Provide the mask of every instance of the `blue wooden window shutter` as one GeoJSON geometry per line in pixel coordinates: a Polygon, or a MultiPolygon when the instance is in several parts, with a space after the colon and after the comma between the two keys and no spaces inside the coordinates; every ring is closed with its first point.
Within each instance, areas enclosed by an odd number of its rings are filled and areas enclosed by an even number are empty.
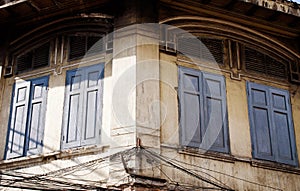
{"type": "Polygon", "coordinates": [[[102,102],[103,90],[102,86],[103,72],[103,64],[90,66],[68,71],[67,73],[66,86],[66,93],[64,115],[62,148],[69,148],[87,145],[97,144],[100,140],[100,136],[102,109],[102,102]]]}
{"type": "Polygon", "coordinates": [[[180,121],[181,143],[183,146],[187,146],[221,152],[229,152],[227,117],[225,80],[224,77],[219,75],[206,73],[199,71],[182,67],[179,67],[179,86],[180,116],[180,121]]]}
{"type": "Polygon", "coordinates": [[[205,115],[204,122],[204,128],[201,129],[206,132],[205,137],[206,141],[207,139],[209,144],[213,144],[211,150],[222,152],[229,152],[228,135],[227,107],[226,98],[226,93],[225,80],[224,76],[213,74],[203,73],[204,101],[204,111],[205,115]]]}
{"type": "Polygon", "coordinates": [[[255,158],[273,161],[296,166],[297,164],[297,156],[295,146],[295,140],[290,101],[289,92],[284,90],[275,88],[268,86],[248,82],[248,94],[249,114],[251,130],[252,145],[253,155],[255,158]]]}
{"type": "Polygon", "coordinates": [[[43,142],[44,126],[46,106],[46,102],[48,81],[48,76],[34,79],[15,84],[12,98],[12,102],[10,118],[6,150],[5,154],[5,158],[12,158],[29,155],[40,153],[42,152],[43,142]]]}
{"type": "Polygon", "coordinates": [[[202,124],[204,116],[203,115],[203,103],[202,105],[203,99],[203,95],[201,94],[202,74],[196,70],[192,70],[184,68],[180,68],[179,73],[179,86],[180,114],[181,136],[181,142],[183,146],[199,147],[201,143],[201,139],[202,137],[201,133],[200,128],[203,124],[202,124]]]}

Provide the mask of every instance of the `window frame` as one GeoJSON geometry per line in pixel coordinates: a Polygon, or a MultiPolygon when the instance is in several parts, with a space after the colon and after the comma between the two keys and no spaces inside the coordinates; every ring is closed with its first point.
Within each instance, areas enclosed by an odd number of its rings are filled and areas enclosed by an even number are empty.
{"type": "MultiPolygon", "coordinates": [[[[104,65],[105,64],[101,63],[100,64],[96,64],[87,66],[80,67],[76,69],[66,70],[65,95],[64,102],[63,119],[61,135],[61,149],[68,149],[82,147],[91,145],[96,145],[100,143],[101,142],[101,138],[103,110],[103,95],[104,89],[103,85],[104,73],[104,65]],[[80,137],[78,141],[76,141],[80,143],[69,144],[65,141],[67,141],[69,114],[70,116],[70,104],[68,103],[70,100],[69,96],[70,97],[72,93],[67,89],[70,89],[71,84],[70,77],[72,77],[72,74],[76,74],[76,72],[82,72],[84,73],[89,70],[92,69],[97,68],[95,67],[99,67],[99,71],[98,69],[100,75],[98,79],[99,83],[97,86],[97,91],[99,102],[97,106],[97,113],[98,113],[97,117],[95,133],[96,135],[95,140],[95,144],[94,143],[90,143],[87,141],[85,142],[82,137],[82,134],[84,126],[83,124],[87,119],[83,117],[81,117],[85,119],[81,119],[80,134],[79,132],[80,137]]],[[[88,100],[86,95],[82,95],[78,104],[79,105],[81,105],[81,109],[87,108],[83,102],[88,100]]],[[[84,85],[85,89],[84,89],[79,90],[80,94],[87,93],[88,89],[84,85]]],[[[86,84],[87,83],[86,78],[84,81],[80,81],[80,85],[82,83],[86,84]]],[[[86,112],[82,110],[82,115],[81,113],[82,116],[86,112]]]]}
{"type": "Polygon", "coordinates": [[[246,44],[241,44],[241,56],[242,68],[245,72],[246,73],[256,75],[263,76],[267,78],[271,78],[282,81],[289,81],[289,75],[290,77],[289,70],[289,64],[290,66],[289,60],[281,57],[280,56],[262,49],[259,47],[246,44]],[[270,70],[271,66],[271,62],[267,62],[269,61],[276,61],[277,71],[281,72],[280,76],[276,75],[270,70]],[[253,57],[248,57],[246,52],[247,52],[251,54],[261,54],[261,57],[254,57],[258,60],[253,61],[253,57]],[[252,68],[247,68],[252,64],[257,66],[252,68]],[[282,69],[279,67],[284,67],[284,69],[282,69]],[[261,64],[260,67],[257,63],[261,64]],[[260,68],[262,66],[265,68],[260,68]],[[277,69],[279,68],[282,70],[277,69]]]}
{"type": "Polygon", "coordinates": [[[296,147],[294,128],[293,122],[292,107],[290,99],[290,95],[288,91],[283,89],[276,88],[274,87],[256,83],[247,81],[247,94],[248,110],[250,127],[252,152],[252,156],[257,159],[270,161],[293,166],[298,166],[298,159],[296,147]],[[264,108],[267,112],[269,137],[270,141],[270,147],[271,151],[270,156],[264,155],[258,152],[259,146],[257,143],[258,140],[257,133],[254,116],[254,107],[259,108],[264,108]],[[291,155],[292,159],[284,159],[280,158],[280,150],[279,152],[280,147],[278,139],[274,114],[277,112],[282,114],[286,114],[287,118],[288,131],[287,133],[290,139],[289,142],[291,155]],[[254,98],[252,90],[257,90],[265,92],[266,105],[265,106],[254,103],[254,98]],[[284,97],[286,109],[280,111],[280,109],[274,108],[273,103],[275,103],[272,96],[274,94],[279,95],[284,97]]]}
{"type": "MultiPolygon", "coordinates": [[[[208,106],[208,101],[207,103],[206,98],[217,99],[211,95],[205,95],[205,89],[208,87],[204,81],[208,79],[213,80],[219,81],[221,84],[221,94],[220,98],[222,102],[221,106],[222,108],[222,123],[223,141],[224,147],[219,147],[215,146],[217,137],[214,143],[213,142],[208,151],[218,152],[223,153],[230,153],[229,135],[228,120],[227,104],[226,85],[226,81],[224,76],[193,69],[179,66],[178,70],[179,82],[178,92],[179,102],[179,121],[180,129],[179,133],[180,133],[179,137],[181,146],[202,149],[204,148],[200,148],[200,144],[201,145],[205,128],[204,126],[208,125],[208,112],[206,107],[203,106],[208,106]],[[198,76],[199,82],[198,86],[199,90],[199,109],[200,115],[199,113],[200,120],[199,120],[200,128],[199,132],[201,133],[199,143],[194,143],[191,141],[187,141],[183,138],[187,135],[185,135],[184,119],[185,113],[183,109],[185,105],[183,95],[184,90],[182,89],[183,85],[183,74],[198,76]]],[[[204,145],[205,147],[205,142],[204,145]]]]}
{"type": "MultiPolygon", "coordinates": [[[[92,56],[105,52],[106,46],[106,42],[104,37],[105,37],[102,33],[92,32],[79,32],[81,33],[69,34],[67,36],[68,43],[67,46],[67,61],[72,61],[84,58],[85,56],[85,55],[92,56]],[[73,37],[81,37],[85,39],[84,48],[84,55],[83,55],[81,56],[77,56],[70,58],[71,54],[71,44],[70,44],[72,36],[73,37]],[[102,40],[102,50],[96,51],[94,51],[89,53],[88,44],[88,39],[91,37],[99,37],[99,40],[103,39],[102,40]]],[[[91,48],[95,45],[93,45],[89,48],[91,48]]]]}
{"type": "Polygon", "coordinates": [[[49,80],[49,76],[43,76],[23,81],[14,83],[12,96],[11,101],[10,111],[6,141],[5,151],[4,155],[4,159],[8,159],[27,156],[42,153],[44,136],[45,122],[47,102],[48,90],[49,80]],[[19,94],[17,95],[16,91],[18,90],[26,87],[25,97],[23,101],[25,109],[26,110],[25,115],[22,115],[22,119],[26,121],[22,124],[24,132],[24,138],[22,138],[22,142],[24,142],[21,149],[23,153],[15,154],[9,154],[9,149],[13,150],[10,145],[10,141],[14,144],[12,139],[16,135],[11,134],[11,130],[14,131],[15,127],[13,127],[15,124],[14,120],[15,120],[17,114],[15,109],[20,105],[17,101],[19,94]],[[33,105],[39,102],[41,103],[41,114],[38,119],[42,121],[38,121],[40,127],[39,130],[38,135],[41,140],[38,144],[36,149],[29,150],[30,138],[32,125],[33,105]],[[42,90],[40,99],[38,98],[34,99],[34,89],[38,83],[42,84],[42,90]]]}
{"type": "Polygon", "coordinates": [[[220,37],[210,36],[197,36],[197,38],[193,37],[185,36],[181,36],[176,39],[176,50],[177,54],[181,57],[192,59],[201,60],[202,62],[211,63],[215,63],[222,67],[226,65],[225,57],[226,57],[225,43],[225,39],[220,37]],[[216,53],[215,50],[219,50],[221,51],[221,55],[213,55],[216,53]],[[215,56],[220,56],[221,60],[215,59],[215,56]],[[208,45],[212,45],[213,46],[208,46],[208,45]],[[188,52],[184,51],[188,50],[188,52]],[[217,46],[220,45],[220,47],[217,46]]]}
{"type": "Polygon", "coordinates": [[[33,48],[26,52],[19,55],[14,56],[14,61],[13,61],[15,66],[14,68],[16,72],[14,73],[19,74],[20,74],[34,70],[46,67],[49,67],[51,64],[51,59],[52,45],[52,41],[48,41],[41,43],[37,45],[33,48]],[[44,46],[47,46],[48,50],[48,54],[47,65],[35,66],[36,50],[44,46]],[[31,59],[29,60],[31,60],[30,64],[27,65],[31,67],[26,68],[28,69],[23,70],[19,70],[18,67],[18,59],[23,56],[27,55],[28,54],[32,54],[30,55],[31,59]]]}

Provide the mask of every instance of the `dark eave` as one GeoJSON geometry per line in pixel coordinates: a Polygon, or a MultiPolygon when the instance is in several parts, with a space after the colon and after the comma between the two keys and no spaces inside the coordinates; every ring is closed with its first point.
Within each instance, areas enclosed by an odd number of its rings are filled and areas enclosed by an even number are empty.
{"type": "MultiPolygon", "coordinates": [[[[187,13],[197,15],[201,15],[209,17],[219,18],[224,20],[241,24],[250,28],[254,28],[265,31],[265,32],[279,36],[290,38],[299,38],[300,30],[300,17],[275,10],[266,8],[262,6],[242,0],[201,0],[197,1],[189,0],[160,0],[168,7],[172,7],[173,9],[182,11],[182,13],[187,13]]],[[[165,17],[168,14],[164,14],[165,17]]]]}
{"type": "Polygon", "coordinates": [[[35,22],[59,15],[76,12],[76,11],[89,9],[98,6],[102,6],[110,0],[96,0],[98,1],[92,0],[17,0],[0,5],[0,24],[4,24],[25,25],[31,22],[35,22]]]}
{"type": "Polygon", "coordinates": [[[290,1],[284,0],[240,0],[249,3],[251,3],[267,9],[273,10],[300,17],[300,6],[298,3],[290,1]]]}
{"type": "MultiPolygon", "coordinates": [[[[283,7],[283,5],[278,3],[276,5],[276,1],[262,0],[256,0],[252,1],[248,0],[225,0],[221,1],[217,0],[210,0],[209,6],[216,7],[222,9],[235,13],[240,14],[255,20],[260,20],[264,23],[268,23],[269,25],[273,25],[282,28],[288,28],[295,31],[300,31],[300,9],[293,8],[287,5],[284,6],[288,7],[286,12],[280,11],[278,7],[283,7]],[[274,5],[274,9],[267,7],[268,6],[274,5]],[[293,9],[295,11],[290,11],[293,9]]],[[[202,0],[204,3],[208,0],[202,0]]],[[[284,8],[281,9],[284,10],[284,8]]]]}

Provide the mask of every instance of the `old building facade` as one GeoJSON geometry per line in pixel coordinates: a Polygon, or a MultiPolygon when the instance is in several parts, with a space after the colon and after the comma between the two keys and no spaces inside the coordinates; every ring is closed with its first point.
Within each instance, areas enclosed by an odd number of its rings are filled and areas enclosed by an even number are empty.
{"type": "Polygon", "coordinates": [[[198,1],[184,0],[130,0],[122,1],[106,0],[92,1],[88,0],[74,1],[48,0],[18,0],[0,2],[1,39],[0,44],[0,160],[0,189],[71,190],[264,190],[299,190],[300,108],[300,4],[284,1],[258,0],[202,0],[198,1]]]}

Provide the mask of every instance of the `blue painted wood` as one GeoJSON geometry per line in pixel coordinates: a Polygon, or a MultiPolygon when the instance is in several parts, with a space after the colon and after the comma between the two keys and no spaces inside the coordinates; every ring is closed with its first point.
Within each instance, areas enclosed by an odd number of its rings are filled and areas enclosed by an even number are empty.
{"type": "Polygon", "coordinates": [[[82,107],[81,103],[83,102],[83,94],[84,84],[83,86],[84,78],[84,74],[81,68],[77,70],[72,70],[67,72],[66,81],[66,88],[65,105],[64,109],[63,132],[63,148],[68,148],[73,147],[80,146],[80,138],[81,134],[80,129],[82,122],[82,107]]]}
{"type": "Polygon", "coordinates": [[[264,86],[257,84],[252,83],[248,83],[248,91],[249,117],[251,126],[253,149],[253,153],[254,157],[267,160],[275,160],[272,142],[273,139],[271,127],[271,122],[269,105],[270,105],[268,92],[268,88],[264,86]]]}
{"type": "Polygon", "coordinates": [[[270,103],[272,111],[273,128],[276,144],[276,161],[287,164],[297,166],[298,164],[295,139],[293,123],[292,116],[290,98],[289,91],[274,88],[270,88],[269,92],[270,96],[270,103]]]}
{"type": "Polygon", "coordinates": [[[84,117],[84,122],[82,127],[81,146],[96,144],[100,142],[100,135],[102,111],[102,105],[103,89],[101,81],[103,78],[103,65],[97,65],[86,68],[85,73],[86,78],[85,85],[84,107],[83,113],[84,117]]]}
{"type": "Polygon", "coordinates": [[[31,81],[31,88],[29,106],[28,125],[26,133],[27,137],[26,141],[26,145],[27,155],[37,154],[42,152],[43,144],[44,132],[45,120],[46,108],[47,94],[48,80],[48,76],[40,78],[38,78],[31,81]]]}
{"type": "Polygon", "coordinates": [[[201,92],[201,86],[202,74],[195,70],[179,67],[179,91],[180,111],[181,141],[182,145],[187,146],[195,147],[199,147],[201,143],[201,139],[202,137],[200,129],[201,125],[201,121],[202,117],[201,117],[203,109],[200,109],[204,106],[201,103],[203,98],[201,92]]]}
{"type": "Polygon", "coordinates": [[[205,136],[205,140],[207,140],[206,144],[210,147],[210,150],[227,153],[229,152],[228,127],[227,113],[226,94],[225,79],[223,76],[214,74],[203,73],[204,99],[204,116],[205,114],[204,121],[204,128],[202,128],[203,132],[202,134],[205,136]],[[205,135],[204,133],[205,130],[205,135]]]}
{"type": "Polygon", "coordinates": [[[103,71],[104,68],[102,64],[84,67],[74,70],[67,71],[66,90],[65,107],[64,112],[62,149],[82,146],[96,144],[100,142],[100,136],[102,113],[102,101],[103,93],[102,80],[104,76],[103,71]]]}
{"type": "Polygon", "coordinates": [[[183,146],[197,147],[203,149],[221,152],[229,152],[228,127],[226,101],[226,95],[225,80],[223,76],[201,72],[201,71],[180,67],[179,68],[179,89],[180,119],[180,141],[183,146]]]}
{"type": "Polygon", "coordinates": [[[43,142],[44,122],[46,106],[47,91],[48,81],[48,76],[38,78],[14,84],[14,92],[13,94],[10,118],[5,158],[12,158],[34,154],[40,153],[42,152],[43,142]]]}
{"type": "Polygon", "coordinates": [[[284,90],[275,88],[268,86],[248,82],[247,85],[250,123],[253,157],[260,159],[268,160],[277,162],[297,166],[297,155],[295,147],[294,129],[293,126],[291,110],[291,105],[289,99],[289,92],[284,90]]]}
{"type": "Polygon", "coordinates": [[[13,158],[23,156],[24,154],[25,137],[27,116],[28,110],[28,105],[30,90],[30,82],[26,81],[24,82],[15,84],[15,89],[13,95],[12,106],[10,123],[8,133],[9,131],[9,135],[7,146],[6,158],[13,158]]]}

